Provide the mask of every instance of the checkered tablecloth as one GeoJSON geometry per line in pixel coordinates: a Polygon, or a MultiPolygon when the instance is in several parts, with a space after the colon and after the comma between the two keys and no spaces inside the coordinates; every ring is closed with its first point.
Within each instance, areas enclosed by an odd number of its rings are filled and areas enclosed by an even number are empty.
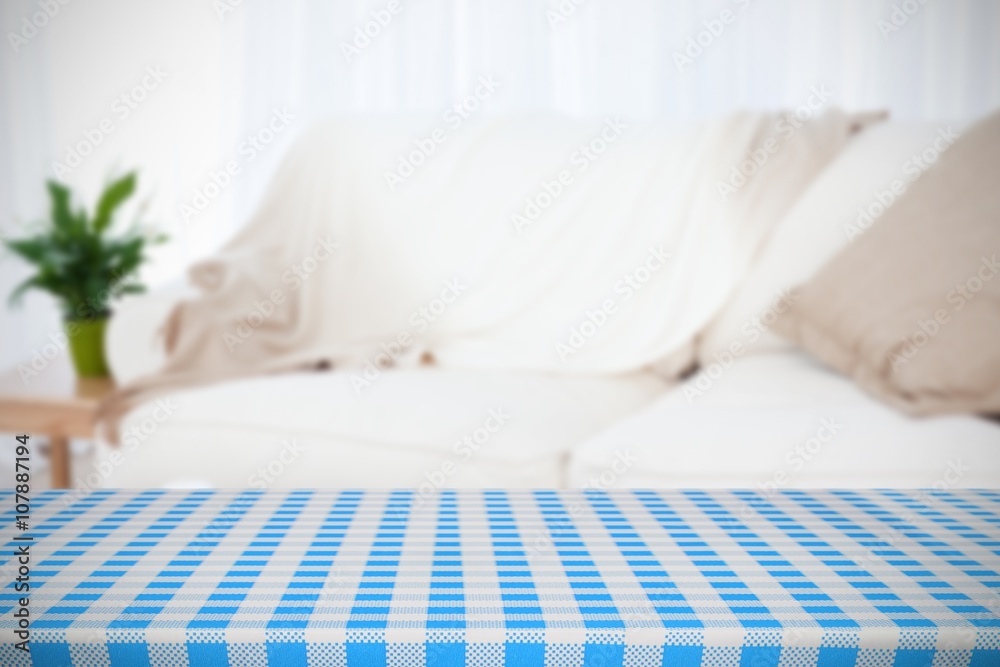
{"type": "Polygon", "coordinates": [[[1000,666],[1000,491],[787,491],[768,495],[751,491],[445,491],[426,497],[415,491],[100,491],[80,499],[55,491],[35,497],[31,521],[31,658],[13,646],[16,565],[12,494],[0,493],[5,523],[0,665],[144,666],[251,665],[599,665],[734,666],[1000,666]]]}

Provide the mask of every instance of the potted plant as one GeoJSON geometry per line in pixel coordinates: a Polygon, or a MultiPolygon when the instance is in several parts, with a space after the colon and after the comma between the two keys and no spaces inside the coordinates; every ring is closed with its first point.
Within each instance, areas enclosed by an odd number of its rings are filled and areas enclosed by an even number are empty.
{"type": "Polygon", "coordinates": [[[159,243],[165,240],[163,235],[149,236],[135,224],[120,234],[112,234],[110,229],[115,210],[132,195],[136,186],[136,173],[132,172],[108,184],[101,195],[92,217],[82,207],[73,214],[69,188],[55,181],[48,181],[47,186],[51,201],[51,213],[32,237],[3,241],[9,249],[36,267],[37,271],[15,289],[10,298],[16,304],[25,291],[34,288],[49,292],[59,301],[72,358],[77,374],[82,377],[99,377],[108,375],[104,346],[104,334],[112,299],[122,294],[143,292],[145,288],[135,280],[135,274],[146,258],[144,251],[149,243],[159,243]]]}

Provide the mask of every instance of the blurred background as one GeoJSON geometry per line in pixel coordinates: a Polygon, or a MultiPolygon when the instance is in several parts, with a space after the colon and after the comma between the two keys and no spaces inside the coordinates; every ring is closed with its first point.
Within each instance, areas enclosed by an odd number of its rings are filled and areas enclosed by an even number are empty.
{"type": "MultiPolygon", "coordinates": [[[[500,83],[475,112],[476,123],[538,114],[579,121],[623,117],[637,127],[691,127],[741,111],[772,113],[802,106],[817,90],[825,92],[824,106],[854,113],[888,112],[890,121],[925,132],[914,145],[925,146],[942,127],[963,128],[1000,107],[1000,5],[989,0],[825,0],[806,3],[789,0],[337,0],[240,1],[8,0],[0,4],[0,95],[0,232],[6,240],[27,234],[50,209],[46,178],[65,183],[78,203],[94,207],[106,183],[136,169],[139,184],[117,212],[122,221],[138,217],[170,240],[149,247],[137,276],[152,292],[179,280],[192,265],[212,256],[252,218],[289,149],[316,124],[331,117],[358,118],[375,127],[402,118],[419,119],[413,143],[486,79],[500,83]],[[211,189],[212,176],[234,160],[241,169],[221,187],[211,189]]],[[[29,290],[20,307],[0,307],[0,368],[13,369],[47,345],[61,328],[59,307],[49,295],[29,290]]],[[[574,444],[634,414],[692,370],[687,362],[610,416],[553,453],[555,476],[467,477],[465,484],[580,484],[613,464],[617,448],[603,451],[584,475],[565,472],[574,444]]],[[[738,432],[782,441],[762,469],[743,476],[726,473],[719,482],[753,485],[783,470],[786,450],[810,438],[842,396],[814,406],[792,434],[774,435],[761,411],[738,432]]],[[[950,452],[942,451],[928,471],[894,477],[890,463],[858,481],[930,486],[949,469],[950,452]]],[[[30,263],[8,256],[0,260],[0,292],[4,297],[33,272],[30,263]]],[[[310,436],[275,429],[245,478],[288,450],[287,439],[310,436]]],[[[487,417],[476,413],[441,430],[442,450],[459,457],[452,444],[487,417]]],[[[935,427],[931,446],[947,447],[962,429],[985,429],[985,419],[975,425],[948,422],[935,427]]],[[[411,484],[435,477],[447,456],[431,453],[411,484]]],[[[195,467],[176,483],[233,485],[195,467]]],[[[850,484],[851,454],[844,454],[842,470],[810,483],[850,484]]],[[[994,426],[976,436],[983,447],[1000,447],[994,426]]],[[[672,436],[677,452],[661,463],[664,469],[689,456],[672,436]]],[[[877,181],[859,187],[866,200],[888,183],[877,181]]],[[[114,483],[137,485],[151,482],[137,472],[114,483]]],[[[395,408],[381,406],[366,418],[385,421],[395,408]]],[[[315,478],[288,476],[279,484],[316,484],[315,478]]],[[[992,474],[1000,470],[995,453],[981,463],[992,474]]],[[[353,448],[372,435],[356,424],[353,448]]],[[[372,178],[396,165],[392,152],[372,178]]],[[[81,392],[54,381],[53,393],[81,392]]],[[[639,254],[624,263],[635,265],[648,244],[636,242],[639,254]]],[[[220,438],[215,425],[206,431],[205,442],[220,438]]],[[[688,481],[705,484],[706,475],[691,473],[688,481]]],[[[403,485],[407,479],[389,476],[386,485],[403,485]]],[[[380,478],[374,473],[358,478],[374,485],[380,478]]],[[[94,395],[102,398],[109,387],[97,384],[94,395]]],[[[559,421],[585,409],[576,404],[559,421]]],[[[448,485],[462,483],[461,474],[448,477],[448,485]]],[[[889,161],[898,169],[907,152],[889,161]]],[[[24,393],[14,381],[7,394],[24,393]]],[[[732,399],[750,413],[751,402],[732,399]]],[[[699,408],[689,399],[677,409],[699,408]]],[[[519,458],[509,466],[534,465],[519,458]]],[[[655,476],[634,483],[658,484],[655,476]]]]}

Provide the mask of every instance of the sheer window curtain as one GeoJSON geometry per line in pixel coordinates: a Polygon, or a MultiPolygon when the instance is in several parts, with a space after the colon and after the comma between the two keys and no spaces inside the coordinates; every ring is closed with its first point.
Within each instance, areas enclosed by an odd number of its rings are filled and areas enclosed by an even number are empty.
{"type": "Polygon", "coordinates": [[[911,0],[673,0],[375,0],[331,3],[309,0],[244,3],[246,109],[278,99],[305,107],[314,115],[357,112],[434,112],[455,101],[479,75],[490,72],[506,82],[504,94],[491,108],[497,112],[540,111],[592,115],[626,112],[637,117],[677,117],[724,113],[738,107],[769,107],[798,104],[810,85],[825,84],[845,107],[890,107],[897,117],[938,119],[977,116],[1000,102],[1000,5],[989,0],[958,0],[946,3],[911,0]],[[401,8],[368,44],[346,57],[342,48],[392,3],[401,8]],[[698,44],[690,63],[677,65],[675,54],[685,55],[691,38],[698,44]],[[906,22],[892,26],[895,7],[906,22]],[[723,11],[732,19],[720,24],[723,11]],[[573,7],[565,17],[559,7],[573,7]]]}
{"type": "MultiPolygon", "coordinates": [[[[243,57],[239,63],[244,84],[241,126],[259,124],[277,106],[295,109],[297,130],[329,114],[441,114],[471,92],[480,76],[493,76],[501,88],[476,113],[487,114],[538,112],[589,116],[622,115],[629,118],[684,118],[723,114],[738,108],[798,107],[816,86],[829,92],[830,103],[854,110],[888,108],[897,119],[968,121],[1000,105],[1000,3],[983,0],[960,0],[946,3],[911,0],[678,0],[363,0],[332,3],[306,0],[243,3],[243,57]]],[[[234,211],[237,221],[246,218],[273,167],[273,154],[265,167],[241,182],[242,195],[234,211]]]]}
{"type": "MultiPolygon", "coordinates": [[[[50,165],[107,111],[110,101],[134,84],[146,66],[163,66],[171,76],[67,181],[91,201],[113,167],[140,166],[145,193],[151,196],[149,215],[173,237],[144,273],[151,284],[163,283],[215,249],[247,221],[288,145],[315,120],[337,114],[419,114],[437,118],[472,91],[480,77],[492,77],[500,86],[477,114],[544,113],[631,118],[690,118],[723,114],[736,109],[794,107],[804,102],[814,85],[829,91],[830,103],[854,110],[888,108],[895,118],[966,122],[1000,106],[1000,4],[991,0],[574,0],[176,0],[166,3],[137,3],[132,0],[95,0],[68,4],[20,50],[0,46],[0,233],[15,234],[45,211],[43,179],[52,175],[50,165]],[[182,206],[190,204],[231,160],[240,161],[241,173],[195,216],[185,218],[182,206]],[[246,142],[270,129],[277,113],[288,121],[258,150],[246,142]]],[[[59,322],[43,297],[32,297],[25,311],[1,311],[0,367],[16,363],[44,344],[59,322]]],[[[6,0],[0,4],[0,26],[5,37],[40,9],[36,0],[6,0]]],[[[9,260],[0,263],[0,297],[5,298],[20,270],[9,260]]]]}

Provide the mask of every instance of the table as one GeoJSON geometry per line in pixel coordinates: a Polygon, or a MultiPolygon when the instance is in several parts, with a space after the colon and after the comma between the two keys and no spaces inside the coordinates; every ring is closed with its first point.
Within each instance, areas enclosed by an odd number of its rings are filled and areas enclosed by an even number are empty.
{"type": "MultiPolygon", "coordinates": [[[[992,666],[1000,663],[1000,491],[783,491],[767,496],[755,491],[529,490],[443,491],[429,498],[412,491],[251,490],[99,490],[81,499],[53,490],[32,500],[31,647],[35,665],[112,666],[159,665],[657,665],[713,667],[804,666],[992,666]]],[[[12,628],[13,591],[7,584],[0,605],[0,628],[12,628]]],[[[29,665],[26,655],[0,643],[0,665],[29,665]]],[[[0,493],[4,527],[13,521],[13,496],[0,493]]]]}
{"type": "Polygon", "coordinates": [[[50,359],[40,358],[44,364],[39,363],[37,369],[29,361],[22,364],[26,370],[15,367],[0,374],[0,432],[23,433],[48,436],[51,473],[51,487],[66,488],[70,486],[70,469],[69,438],[93,438],[97,405],[115,389],[112,378],[77,378],[68,358],[63,354],[50,359]]]}

